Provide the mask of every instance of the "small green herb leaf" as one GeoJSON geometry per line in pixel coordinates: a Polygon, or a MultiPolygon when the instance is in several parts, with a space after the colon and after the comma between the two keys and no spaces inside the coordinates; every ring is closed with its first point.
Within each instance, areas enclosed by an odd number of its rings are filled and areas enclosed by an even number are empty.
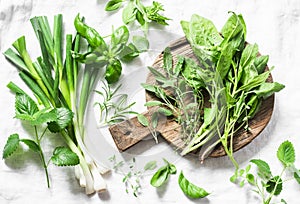
{"type": "Polygon", "coordinates": [[[24,94],[16,94],[15,102],[15,106],[16,118],[24,120],[31,120],[33,115],[37,112],[38,112],[38,108],[36,104],[28,95],[24,94]]]}
{"type": "Polygon", "coordinates": [[[157,106],[163,105],[162,104],[162,102],[158,101],[149,101],[144,104],[144,105],[148,107],[157,106]]]}
{"type": "Polygon", "coordinates": [[[281,178],[278,176],[276,176],[272,178],[267,182],[267,186],[266,188],[267,192],[272,193],[277,196],[278,195],[281,193],[282,189],[282,183],[283,183],[281,178]]]}
{"type": "Polygon", "coordinates": [[[28,139],[21,139],[20,142],[22,142],[27,145],[29,149],[35,152],[40,152],[41,150],[37,143],[35,141],[28,139]]]}
{"type": "Polygon", "coordinates": [[[151,185],[155,187],[159,187],[164,184],[167,180],[169,176],[169,170],[168,166],[164,166],[159,169],[158,170],[153,176],[150,181],[151,185]]]}
{"type": "Polygon", "coordinates": [[[124,23],[127,24],[135,20],[136,18],[136,13],[137,9],[136,11],[135,6],[133,2],[134,1],[130,1],[127,5],[123,10],[122,14],[122,18],[124,23]]]}
{"type": "Polygon", "coordinates": [[[148,39],[142,36],[133,36],[132,39],[133,43],[138,50],[140,52],[144,52],[148,50],[149,48],[149,41],[147,40],[148,39]]]}
{"type": "Polygon", "coordinates": [[[184,194],[190,198],[195,199],[203,198],[209,195],[209,193],[202,188],[199,187],[195,185],[189,181],[185,178],[182,171],[181,172],[179,176],[178,181],[178,182],[181,189],[184,193],[184,194]]]}
{"type": "Polygon", "coordinates": [[[143,115],[142,114],[138,114],[137,117],[138,120],[143,126],[148,127],[149,126],[149,122],[147,118],[143,115]]]}
{"type": "Polygon", "coordinates": [[[290,141],[285,141],[280,145],[278,149],[277,154],[278,159],[282,162],[282,164],[286,167],[292,166],[295,161],[295,151],[293,145],[290,141]]]}
{"type": "Polygon", "coordinates": [[[267,180],[271,178],[272,176],[272,174],[269,166],[268,163],[260,159],[253,159],[251,160],[250,161],[250,162],[256,165],[258,169],[258,176],[260,176],[262,178],[267,180]]]}
{"type": "Polygon", "coordinates": [[[246,175],[246,178],[249,184],[255,185],[255,179],[254,175],[249,173],[249,174],[246,175]]]}
{"type": "Polygon", "coordinates": [[[266,98],[272,95],[273,93],[281,91],[285,86],[284,85],[277,82],[269,83],[266,82],[266,83],[261,84],[259,88],[258,89],[254,91],[257,96],[260,97],[266,98]]]}
{"type": "Polygon", "coordinates": [[[154,170],[157,166],[157,162],[155,161],[150,161],[144,166],[144,170],[146,171],[150,170],[154,170]]]}
{"type": "Polygon", "coordinates": [[[300,183],[300,177],[298,173],[296,172],[294,172],[294,177],[298,183],[299,185],[300,183]]]}
{"type": "Polygon", "coordinates": [[[20,139],[19,140],[19,135],[17,134],[14,134],[10,135],[7,141],[3,151],[3,155],[2,158],[5,159],[12,155],[17,149],[19,145],[20,139]]]}
{"type": "Polygon", "coordinates": [[[115,59],[115,60],[107,65],[105,75],[105,79],[107,80],[108,84],[110,84],[114,83],[118,81],[121,75],[122,70],[122,66],[120,61],[117,59],[115,59]]]}
{"type": "Polygon", "coordinates": [[[171,110],[164,108],[160,107],[157,111],[162,114],[166,116],[172,116],[173,114],[171,110]]]}
{"type": "Polygon", "coordinates": [[[79,157],[73,152],[68,148],[66,147],[56,147],[51,158],[52,163],[58,166],[73,166],[79,164],[79,157]]]}
{"type": "Polygon", "coordinates": [[[112,0],[108,1],[105,7],[105,11],[113,11],[118,9],[122,6],[123,0],[112,0]]]}
{"type": "Polygon", "coordinates": [[[73,115],[73,114],[69,109],[65,108],[61,107],[63,108],[58,108],[54,109],[54,110],[56,114],[56,120],[53,122],[48,123],[48,129],[52,132],[58,132],[66,127],[71,122],[73,115]]]}
{"type": "Polygon", "coordinates": [[[111,40],[111,46],[114,47],[120,45],[124,45],[128,42],[129,36],[129,31],[127,27],[126,26],[122,26],[118,28],[112,33],[111,40]]]}
{"type": "Polygon", "coordinates": [[[56,121],[57,119],[57,117],[55,109],[49,109],[45,108],[47,109],[43,109],[39,111],[34,114],[33,119],[31,122],[32,125],[40,125],[44,123],[56,121]]]}

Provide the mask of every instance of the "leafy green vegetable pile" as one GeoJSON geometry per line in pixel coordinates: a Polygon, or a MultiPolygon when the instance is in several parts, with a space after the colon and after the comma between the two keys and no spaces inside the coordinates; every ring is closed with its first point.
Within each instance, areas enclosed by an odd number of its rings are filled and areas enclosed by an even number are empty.
{"type": "Polygon", "coordinates": [[[242,16],[234,13],[233,12],[219,33],[212,21],[197,15],[192,15],[191,20],[181,22],[182,28],[188,41],[189,42],[198,61],[198,64],[193,60],[186,57],[178,56],[175,66],[170,52],[167,48],[164,53],[163,68],[165,73],[159,73],[151,67],[150,70],[158,83],[156,85],[142,84],[145,89],[156,94],[161,100],[159,105],[168,107],[179,122],[183,129],[182,134],[185,141],[186,145],[181,154],[184,155],[197,149],[201,148],[199,156],[202,162],[214,148],[217,144],[221,142],[225,151],[236,168],[238,170],[238,165],[233,156],[233,138],[236,131],[243,128],[250,132],[248,122],[259,110],[262,100],[283,89],[285,85],[275,82],[268,82],[267,80],[270,75],[270,70],[266,70],[268,60],[268,56],[259,55],[257,44],[247,44],[245,40],[246,38],[246,26],[242,16]],[[185,99],[192,92],[192,99],[187,104],[185,99]],[[203,105],[204,101],[210,101],[209,107],[203,105]],[[166,89],[171,89],[171,95],[166,93],[166,89]],[[201,117],[196,116],[201,113],[201,117]]]}
{"type": "MultiPolygon", "coordinates": [[[[294,179],[300,184],[300,173],[298,169],[294,166],[295,160],[295,150],[293,144],[289,141],[284,141],[279,147],[277,151],[277,156],[278,160],[283,164],[283,168],[280,174],[275,177],[272,173],[269,165],[266,161],[259,159],[253,159],[249,162],[257,166],[257,175],[250,174],[251,167],[250,163],[245,169],[241,169],[232,176],[230,180],[233,182],[238,183],[242,188],[245,184],[247,182],[254,187],[253,191],[259,195],[263,204],[270,204],[274,195],[279,196],[283,188],[283,183],[286,181],[283,178],[284,173],[288,171],[294,174],[294,179]]],[[[281,203],[286,203],[285,199],[281,199],[281,203]]]]}
{"type": "Polygon", "coordinates": [[[51,31],[47,17],[41,16],[32,18],[31,22],[40,46],[41,54],[36,61],[32,60],[27,50],[25,36],[20,37],[13,44],[14,50],[10,48],[4,52],[5,57],[15,65],[21,78],[28,87],[32,93],[27,93],[14,83],[10,82],[7,87],[16,94],[16,101],[15,106],[16,118],[27,122],[34,127],[34,139],[20,139],[18,134],[12,134],[8,139],[3,152],[3,159],[7,158],[15,152],[20,142],[39,154],[46,174],[48,187],[50,187],[47,168],[49,164],[45,158],[41,143],[48,130],[53,133],[59,133],[69,147],[56,147],[49,161],[59,166],[76,165],[75,172],[81,186],[86,187],[86,193],[90,194],[96,191],[106,190],[106,185],[100,174],[106,172],[107,168],[96,162],[90,156],[84,144],[84,137],[85,133],[84,124],[85,113],[90,95],[99,77],[101,68],[106,65],[104,77],[109,84],[117,82],[121,76],[122,68],[121,60],[129,61],[136,57],[142,52],[148,49],[148,41],[143,37],[137,36],[133,37],[133,43],[129,42],[129,32],[125,25],[113,31],[108,45],[97,31],[83,22],[79,15],[75,18],[74,23],[77,32],[75,36],[68,34],[63,39],[63,25],[62,14],[54,16],[54,25],[51,31]],[[63,42],[66,42],[65,48],[63,42]],[[35,102],[32,96],[36,98],[35,102]]]}
{"type": "Polygon", "coordinates": [[[122,15],[122,19],[124,23],[125,24],[129,24],[135,22],[133,21],[137,21],[140,25],[143,31],[146,33],[148,32],[150,22],[155,22],[162,25],[167,25],[169,24],[165,21],[170,20],[170,19],[164,16],[159,13],[160,11],[164,11],[163,5],[159,2],[153,1],[151,6],[145,6],[142,2],[141,0],[128,0],[130,1],[122,0],[109,0],[106,5],[105,10],[108,11],[113,11],[117,10],[121,8],[125,1],[127,2],[125,7],[123,8],[122,15]]]}

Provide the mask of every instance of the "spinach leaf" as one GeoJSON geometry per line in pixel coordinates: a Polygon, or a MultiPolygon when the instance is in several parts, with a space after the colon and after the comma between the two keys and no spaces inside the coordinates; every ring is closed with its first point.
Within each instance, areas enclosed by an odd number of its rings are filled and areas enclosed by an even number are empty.
{"type": "Polygon", "coordinates": [[[262,84],[261,84],[259,88],[256,90],[254,90],[254,93],[259,97],[261,97],[266,98],[270,96],[276,92],[278,92],[282,90],[285,86],[284,85],[277,82],[271,82],[273,83],[266,82],[262,84]]]}

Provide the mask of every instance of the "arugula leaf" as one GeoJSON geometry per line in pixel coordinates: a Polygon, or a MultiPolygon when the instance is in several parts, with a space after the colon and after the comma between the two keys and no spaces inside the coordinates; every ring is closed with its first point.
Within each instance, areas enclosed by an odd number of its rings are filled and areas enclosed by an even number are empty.
{"type": "Polygon", "coordinates": [[[105,11],[113,11],[118,9],[122,6],[123,0],[112,0],[108,1],[105,7],[105,11]]]}
{"type": "Polygon", "coordinates": [[[56,147],[51,158],[52,163],[58,166],[73,166],[79,164],[79,157],[73,152],[68,148],[66,147],[56,147]]]}
{"type": "Polygon", "coordinates": [[[13,134],[11,135],[10,135],[5,145],[3,152],[2,158],[5,159],[12,155],[17,149],[19,145],[20,139],[19,140],[19,135],[17,134],[13,134]]]}
{"type": "Polygon", "coordinates": [[[202,188],[199,187],[192,183],[184,177],[182,170],[179,176],[178,181],[180,187],[184,194],[190,198],[195,199],[203,198],[209,195],[211,193],[209,193],[202,188]]]}
{"type": "Polygon", "coordinates": [[[272,176],[272,174],[269,166],[268,163],[260,159],[253,159],[251,160],[250,161],[250,162],[256,165],[258,169],[258,176],[260,176],[262,178],[267,180],[271,178],[272,176]]]}
{"type": "Polygon", "coordinates": [[[284,141],[279,147],[277,151],[277,157],[285,167],[288,167],[293,165],[295,161],[295,151],[293,145],[290,141],[284,141]]]}
{"type": "Polygon", "coordinates": [[[282,189],[282,185],[283,181],[282,180],[279,176],[276,176],[272,178],[266,183],[266,188],[267,192],[272,193],[277,196],[278,195],[281,193],[282,189]]]}

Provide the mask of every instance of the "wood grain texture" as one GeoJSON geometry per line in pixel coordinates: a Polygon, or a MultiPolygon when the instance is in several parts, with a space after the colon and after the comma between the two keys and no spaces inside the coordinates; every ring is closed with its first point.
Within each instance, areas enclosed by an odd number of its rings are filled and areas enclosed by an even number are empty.
{"type": "MultiPolygon", "coordinates": [[[[233,141],[233,149],[236,151],[247,145],[261,133],[268,123],[272,115],[274,104],[274,94],[262,102],[259,112],[255,116],[254,118],[249,121],[249,126],[251,131],[239,130],[235,135],[233,141]]],[[[124,151],[151,134],[149,128],[141,126],[136,117],[112,126],[109,129],[118,149],[124,151]]],[[[180,136],[181,126],[169,117],[166,121],[160,121],[156,131],[172,145],[177,149],[181,150],[186,145],[180,136]]],[[[184,36],[169,45],[173,58],[173,63],[176,64],[177,60],[176,55],[183,55],[191,58],[197,61],[196,57],[194,55],[191,47],[184,36]]],[[[223,156],[226,154],[221,144],[220,144],[211,152],[210,157],[218,157],[223,156]]],[[[152,66],[162,73],[164,72],[162,67],[163,63],[163,52],[156,59],[152,66]]],[[[146,82],[148,84],[155,84],[156,82],[154,76],[149,72],[146,82]]],[[[146,92],[146,101],[158,100],[153,94],[146,92]]],[[[150,109],[144,114],[149,120],[154,110],[150,109]]],[[[272,83],[272,76],[270,75],[267,81],[272,83]]],[[[196,153],[194,152],[190,154],[196,153]]]]}

